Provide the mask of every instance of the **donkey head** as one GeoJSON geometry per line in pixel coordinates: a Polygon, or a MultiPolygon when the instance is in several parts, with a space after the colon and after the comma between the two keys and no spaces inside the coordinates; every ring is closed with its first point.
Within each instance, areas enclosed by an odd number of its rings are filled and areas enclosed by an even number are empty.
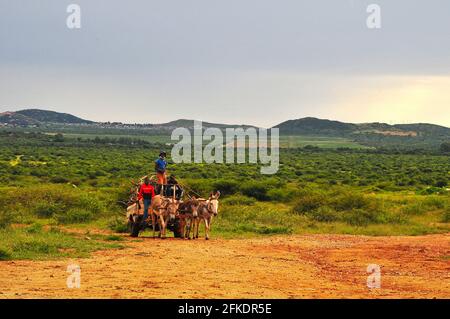
{"type": "Polygon", "coordinates": [[[170,200],[166,207],[167,212],[171,221],[175,219],[177,217],[178,211],[178,206],[179,206],[177,201],[172,199],[170,199],[170,200]]]}
{"type": "Polygon", "coordinates": [[[218,200],[220,196],[220,192],[218,191],[215,193],[211,192],[210,196],[208,200],[208,210],[210,210],[213,214],[214,216],[218,216],[219,202],[218,200]]]}
{"type": "Polygon", "coordinates": [[[190,199],[189,208],[191,213],[194,218],[198,217],[198,208],[200,204],[200,202],[194,197],[191,201],[190,199]]]}

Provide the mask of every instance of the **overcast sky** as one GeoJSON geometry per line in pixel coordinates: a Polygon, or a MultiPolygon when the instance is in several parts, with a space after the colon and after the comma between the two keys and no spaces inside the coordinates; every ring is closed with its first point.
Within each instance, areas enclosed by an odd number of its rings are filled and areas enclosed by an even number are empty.
{"type": "Polygon", "coordinates": [[[450,126],[450,1],[446,0],[277,0],[70,0],[0,0],[0,111],[35,107],[70,113],[90,120],[157,123],[182,118],[193,118],[211,122],[244,123],[269,127],[285,120],[309,116],[352,122],[367,122],[378,121],[392,123],[427,122],[450,126]],[[81,6],[81,29],[73,30],[66,27],[66,7],[74,2],[81,6]],[[381,29],[368,29],[366,8],[371,2],[381,6],[381,29]]]}

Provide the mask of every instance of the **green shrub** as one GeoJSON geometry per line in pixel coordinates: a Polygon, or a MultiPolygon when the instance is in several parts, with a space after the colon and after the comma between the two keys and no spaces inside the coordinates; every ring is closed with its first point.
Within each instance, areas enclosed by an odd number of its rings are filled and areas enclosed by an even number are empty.
{"type": "Polygon", "coordinates": [[[356,209],[363,209],[369,207],[371,203],[369,199],[363,195],[359,193],[346,193],[338,196],[333,196],[331,200],[331,205],[338,211],[348,211],[356,209]]]}
{"type": "Polygon", "coordinates": [[[65,213],[64,212],[56,214],[56,219],[59,223],[63,224],[67,224],[82,223],[90,221],[95,217],[93,213],[90,211],[82,209],[78,209],[74,208],[69,210],[65,213]]]}
{"type": "Polygon", "coordinates": [[[239,232],[243,232],[261,234],[266,234],[264,235],[273,234],[288,234],[292,233],[292,227],[282,226],[258,225],[253,224],[255,223],[247,223],[245,224],[241,224],[237,225],[236,230],[239,232]]]}
{"type": "Polygon", "coordinates": [[[406,214],[407,215],[420,215],[424,213],[425,213],[426,209],[422,202],[421,201],[417,201],[419,202],[410,203],[405,206],[401,208],[402,213],[406,214]]]}
{"type": "Polygon", "coordinates": [[[446,223],[450,222],[450,207],[446,207],[448,208],[444,211],[442,221],[446,223]]]}
{"type": "Polygon", "coordinates": [[[310,217],[316,221],[321,222],[331,222],[339,220],[339,216],[338,213],[331,208],[327,206],[322,206],[315,210],[309,212],[308,215],[310,217]]]}
{"type": "Polygon", "coordinates": [[[124,239],[120,236],[116,235],[109,235],[105,237],[105,240],[110,241],[121,241],[124,239]]]}
{"type": "Polygon", "coordinates": [[[428,197],[423,200],[417,199],[416,201],[409,203],[401,209],[402,213],[409,215],[420,215],[425,213],[431,211],[442,209],[444,209],[446,204],[445,205],[444,197],[432,196],[433,197],[428,197]]]}
{"type": "Polygon", "coordinates": [[[0,261],[3,260],[7,260],[11,259],[11,256],[12,254],[10,249],[4,247],[0,247],[0,261]]]}
{"type": "Polygon", "coordinates": [[[53,217],[55,214],[64,209],[62,206],[54,203],[46,202],[38,202],[36,206],[35,206],[33,210],[33,214],[41,218],[46,218],[53,217]]]}
{"type": "Polygon", "coordinates": [[[445,202],[443,197],[435,196],[430,196],[432,197],[427,197],[424,201],[424,206],[428,208],[427,209],[431,210],[436,209],[443,209],[445,206],[445,202]]]}
{"type": "Polygon", "coordinates": [[[438,194],[442,193],[442,188],[436,187],[428,187],[424,189],[419,191],[418,194],[421,195],[427,195],[438,194]]]}
{"type": "Polygon", "coordinates": [[[49,254],[56,253],[57,251],[57,247],[40,239],[33,238],[29,238],[29,239],[16,243],[12,246],[15,251],[25,251],[29,253],[45,254],[49,254]]]}
{"type": "Polygon", "coordinates": [[[292,233],[292,229],[291,227],[281,226],[260,226],[262,227],[257,227],[255,230],[256,233],[263,234],[290,234],[292,233]]]}
{"type": "Polygon", "coordinates": [[[183,180],[183,185],[186,185],[185,190],[189,194],[191,190],[197,194],[196,196],[205,197],[207,197],[213,189],[214,188],[211,184],[211,181],[198,179],[200,180],[191,179],[187,179],[189,180],[183,180]]]}
{"type": "Polygon", "coordinates": [[[267,195],[271,201],[280,202],[289,202],[293,200],[298,194],[297,190],[289,187],[282,187],[278,188],[274,188],[270,189],[267,193],[267,195]]]}
{"type": "Polygon", "coordinates": [[[43,228],[44,227],[40,224],[34,223],[26,228],[26,232],[30,234],[33,234],[42,232],[43,228]]]}
{"type": "Polygon", "coordinates": [[[76,206],[82,209],[90,211],[93,214],[99,214],[105,211],[105,205],[96,198],[91,195],[87,194],[81,194],[81,195],[78,199],[74,206],[76,206]]]}
{"type": "Polygon", "coordinates": [[[125,217],[116,217],[111,219],[110,219],[108,223],[108,228],[117,233],[126,233],[128,232],[128,228],[127,223],[124,218],[125,217]]]}
{"type": "Polygon", "coordinates": [[[0,211],[0,229],[3,229],[8,227],[14,222],[15,218],[14,214],[8,210],[4,211],[0,211]]]}
{"type": "Polygon", "coordinates": [[[69,182],[69,180],[67,178],[59,176],[53,176],[55,177],[51,177],[50,180],[51,183],[60,184],[64,184],[69,182]]]}
{"type": "Polygon", "coordinates": [[[344,213],[343,217],[345,222],[349,224],[349,225],[358,226],[366,226],[373,223],[377,223],[377,213],[373,211],[371,211],[360,209],[355,209],[344,213]]]}
{"type": "Polygon", "coordinates": [[[326,198],[323,194],[315,193],[308,193],[310,194],[305,194],[301,196],[300,197],[295,203],[293,209],[294,212],[298,214],[306,214],[310,212],[312,212],[316,210],[321,206],[326,204],[327,203],[326,198]]]}
{"type": "Polygon", "coordinates": [[[247,182],[241,185],[241,191],[244,195],[255,198],[256,199],[262,201],[266,201],[270,199],[267,193],[270,188],[270,185],[264,183],[258,182],[247,182]]]}
{"type": "Polygon", "coordinates": [[[238,194],[236,195],[230,196],[222,200],[222,204],[227,205],[239,205],[244,206],[253,205],[256,203],[256,199],[244,195],[238,194]]]}
{"type": "Polygon", "coordinates": [[[225,196],[235,194],[239,192],[239,184],[237,181],[221,179],[213,182],[213,189],[210,191],[215,191],[219,190],[220,191],[222,196],[225,196]]]}

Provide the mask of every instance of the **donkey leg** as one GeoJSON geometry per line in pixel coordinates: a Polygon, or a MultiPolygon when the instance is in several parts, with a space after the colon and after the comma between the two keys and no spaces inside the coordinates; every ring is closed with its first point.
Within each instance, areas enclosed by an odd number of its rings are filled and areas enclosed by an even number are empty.
{"type": "Polygon", "coordinates": [[[185,227],[185,231],[184,238],[187,239],[189,238],[189,234],[190,230],[191,219],[189,218],[187,218],[186,221],[185,227]]]}
{"type": "Polygon", "coordinates": [[[198,229],[198,219],[197,217],[194,221],[193,235],[193,239],[199,238],[197,237],[198,229]]]}
{"type": "Polygon", "coordinates": [[[201,221],[201,220],[199,217],[197,221],[196,237],[197,239],[199,236],[199,229],[201,221]]]}
{"type": "Polygon", "coordinates": [[[161,230],[160,228],[161,234],[162,236],[160,237],[165,238],[166,238],[166,221],[165,221],[163,216],[161,216],[161,228],[160,226],[161,230]]]}
{"type": "Polygon", "coordinates": [[[206,218],[204,219],[205,223],[205,240],[209,240],[209,233],[210,223],[210,219],[208,218],[206,218]]]}
{"type": "Polygon", "coordinates": [[[156,225],[155,216],[154,214],[151,215],[152,219],[152,224],[153,234],[153,238],[155,238],[155,228],[156,227],[155,223],[156,225]]]}

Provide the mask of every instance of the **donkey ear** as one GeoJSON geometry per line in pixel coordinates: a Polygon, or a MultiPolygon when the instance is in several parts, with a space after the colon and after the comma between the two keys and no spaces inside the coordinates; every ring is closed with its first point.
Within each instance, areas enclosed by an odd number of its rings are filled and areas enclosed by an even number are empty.
{"type": "Polygon", "coordinates": [[[217,200],[219,198],[221,194],[220,191],[217,191],[215,197],[216,195],[217,200]]]}

